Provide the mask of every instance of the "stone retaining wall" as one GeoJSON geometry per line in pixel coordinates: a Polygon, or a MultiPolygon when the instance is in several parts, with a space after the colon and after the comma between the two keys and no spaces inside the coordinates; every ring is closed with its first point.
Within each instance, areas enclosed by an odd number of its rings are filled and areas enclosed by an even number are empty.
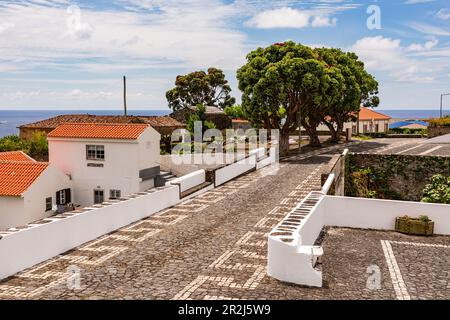
{"type": "Polygon", "coordinates": [[[422,191],[426,185],[430,182],[432,176],[436,174],[442,174],[450,176],[450,157],[444,157],[405,155],[354,154],[349,154],[347,158],[345,184],[346,196],[373,198],[397,200],[416,201],[420,201],[422,197],[422,191]]]}
{"type": "Polygon", "coordinates": [[[450,134],[450,126],[446,127],[435,127],[429,126],[428,129],[428,137],[431,138],[447,134],[450,134]]]}

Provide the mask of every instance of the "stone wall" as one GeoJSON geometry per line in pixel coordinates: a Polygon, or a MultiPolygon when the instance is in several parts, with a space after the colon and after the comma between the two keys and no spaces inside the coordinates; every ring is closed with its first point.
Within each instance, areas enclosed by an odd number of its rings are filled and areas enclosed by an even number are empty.
{"type": "Polygon", "coordinates": [[[430,126],[428,128],[428,137],[431,138],[447,134],[450,134],[450,126],[440,126],[436,127],[430,126]]]}
{"type": "Polygon", "coordinates": [[[346,196],[413,201],[420,201],[422,197],[422,191],[426,185],[430,182],[432,176],[439,173],[450,176],[450,157],[417,156],[411,155],[390,155],[368,154],[349,154],[347,158],[345,184],[346,196]]]}

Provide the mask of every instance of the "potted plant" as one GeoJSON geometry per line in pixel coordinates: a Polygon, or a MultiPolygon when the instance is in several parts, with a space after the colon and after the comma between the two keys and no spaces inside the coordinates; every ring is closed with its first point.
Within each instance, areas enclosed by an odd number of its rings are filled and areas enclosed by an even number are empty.
{"type": "Polygon", "coordinates": [[[405,216],[397,217],[395,223],[395,230],[402,233],[406,234],[417,235],[424,235],[428,236],[433,235],[434,229],[434,222],[430,220],[428,216],[422,215],[417,218],[413,218],[406,215],[405,216]]]}

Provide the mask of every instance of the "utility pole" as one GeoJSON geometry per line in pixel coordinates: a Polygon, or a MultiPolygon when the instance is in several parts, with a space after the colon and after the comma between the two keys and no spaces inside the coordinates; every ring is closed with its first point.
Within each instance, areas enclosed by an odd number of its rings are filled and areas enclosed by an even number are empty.
{"type": "Polygon", "coordinates": [[[440,118],[443,118],[443,97],[446,96],[450,96],[450,93],[445,93],[447,94],[441,94],[440,105],[440,118]]]}
{"type": "Polygon", "coordinates": [[[123,76],[123,94],[124,110],[124,115],[127,116],[127,107],[126,86],[126,76],[123,76]]]}

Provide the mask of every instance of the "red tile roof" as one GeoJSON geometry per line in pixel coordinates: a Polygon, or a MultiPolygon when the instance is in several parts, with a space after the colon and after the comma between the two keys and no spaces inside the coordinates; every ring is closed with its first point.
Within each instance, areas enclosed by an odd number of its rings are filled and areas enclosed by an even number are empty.
{"type": "Polygon", "coordinates": [[[88,123],[66,123],[59,126],[48,134],[48,137],[53,138],[70,138],[93,139],[116,139],[135,140],[150,126],[147,124],[110,124],[88,123]]]}
{"type": "Polygon", "coordinates": [[[374,111],[371,109],[365,107],[361,107],[359,114],[359,120],[389,120],[392,118],[388,116],[378,112],[374,111]]]}
{"type": "Polygon", "coordinates": [[[48,166],[49,163],[24,161],[0,161],[0,196],[20,196],[29,188],[48,166]]]}
{"type": "Polygon", "coordinates": [[[0,161],[18,161],[35,162],[35,160],[21,151],[12,151],[10,152],[0,152],[0,161]]]}

